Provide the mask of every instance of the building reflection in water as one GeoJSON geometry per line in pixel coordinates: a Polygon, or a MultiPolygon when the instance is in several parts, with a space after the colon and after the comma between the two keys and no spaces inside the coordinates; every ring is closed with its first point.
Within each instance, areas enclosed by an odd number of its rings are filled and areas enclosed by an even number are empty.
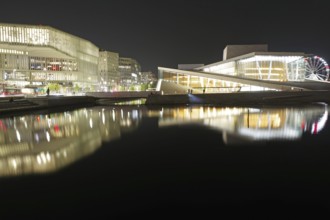
{"type": "Polygon", "coordinates": [[[294,107],[260,108],[229,108],[207,107],[193,107],[170,109],[162,109],[160,113],[161,117],[159,121],[159,126],[180,125],[190,123],[202,124],[211,128],[221,131],[225,144],[241,144],[251,140],[253,142],[267,140],[296,140],[302,137],[303,132],[308,132],[311,134],[316,134],[324,128],[328,117],[328,105],[321,103],[302,107],[294,107]]]}
{"type": "Polygon", "coordinates": [[[158,118],[158,127],[187,124],[199,124],[221,131],[225,144],[236,144],[232,140],[254,141],[283,139],[288,140],[295,140],[300,138],[305,131],[316,135],[324,126],[328,117],[328,107],[324,104],[316,104],[311,106],[292,108],[235,108],[199,106],[173,107],[154,109],[149,109],[145,106],[111,106],[87,108],[78,110],[44,115],[29,115],[6,118],[0,118],[0,176],[10,176],[37,173],[43,173],[55,171],[91,154],[101,147],[103,142],[108,142],[121,138],[123,133],[132,132],[137,129],[144,118],[158,118]]]}

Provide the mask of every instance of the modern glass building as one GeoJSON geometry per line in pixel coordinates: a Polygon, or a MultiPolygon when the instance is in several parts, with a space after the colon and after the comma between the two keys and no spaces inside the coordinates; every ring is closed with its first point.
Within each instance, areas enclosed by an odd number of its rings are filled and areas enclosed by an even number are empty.
{"type": "Polygon", "coordinates": [[[262,80],[283,81],[303,81],[305,78],[305,59],[304,61],[305,54],[301,53],[284,53],[254,52],[238,57],[232,58],[232,59],[198,68],[198,70],[201,70],[205,72],[210,72],[231,75],[245,78],[249,78],[262,80]]]}
{"type": "Polygon", "coordinates": [[[282,82],[302,82],[308,80],[325,81],[329,81],[329,67],[325,60],[317,56],[312,55],[299,52],[268,52],[268,45],[228,45],[224,51],[224,60],[222,61],[202,66],[188,70],[177,70],[159,67],[159,78],[169,82],[175,83],[200,92],[223,92],[246,91],[276,89],[262,85],[259,81],[282,82]],[[252,79],[249,81],[243,79],[252,79]],[[251,80],[256,80],[255,83],[251,80]]]}
{"type": "Polygon", "coordinates": [[[120,84],[126,88],[135,84],[139,81],[139,77],[141,76],[141,67],[139,63],[134,59],[125,57],[120,57],[119,60],[119,64],[120,80],[120,84]]]}
{"type": "Polygon", "coordinates": [[[119,54],[117,53],[112,52],[108,51],[100,51],[99,54],[99,65],[98,65],[100,77],[99,81],[101,86],[100,90],[103,91],[107,91],[116,90],[120,80],[119,67],[119,54]]]}
{"type": "Polygon", "coordinates": [[[71,87],[75,84],[86,91],[94,89],[98,84],[98,66],[99,48],[92,43],[88,41],[48,26],[34,25],[10,24],[0,23],[0,81],[2,89],[7,86],[23,87],[28,85],[39,86],[44,86],[50,83],[58,83],[66,87],[71,87]]]}

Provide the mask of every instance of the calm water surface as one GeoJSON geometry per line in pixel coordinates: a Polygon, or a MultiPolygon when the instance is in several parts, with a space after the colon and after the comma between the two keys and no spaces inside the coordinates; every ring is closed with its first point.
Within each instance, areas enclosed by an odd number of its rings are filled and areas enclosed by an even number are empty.
{"type": "Polygon", "coordinates": [[[73,216],[81,214],[92,217],[105,216],[116,216],[149,215],[155,218],[178,216],[212,216],[219,211],[223,213],[235,210],[232,214],[238,214],[237,210],[246,210],[249,214],[258,215],[262,213],[255,208],[269,211],[280,210],[284,212],[299,210],[303,207],[315,207],[321,210],[327,210],[330,206],[330,159],[328,105],[318,103],[310,105],[295,107],[231,108],[207,106],[149,107],[142,105],[129,106],[123,105],[86,108],[62,112],[28,114],[0,119],[0,217],[30,216],[47,215],[44,219],[60,217],[64,215],[73,216]]]}

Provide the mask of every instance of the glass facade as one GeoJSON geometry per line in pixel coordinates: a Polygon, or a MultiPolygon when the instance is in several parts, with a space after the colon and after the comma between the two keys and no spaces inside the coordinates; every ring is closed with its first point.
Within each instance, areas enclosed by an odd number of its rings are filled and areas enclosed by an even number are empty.
{"type": "Polygon", "coordinates": [[[120,81],[121,85],[125,87],[130,86],[136,84],[139,80],[140,75],[141,77],[141,67],[140,65],[135,59],[123,57],[120,57],[119,59],[119,63],[120,81]]]}
{"type": "Polygon", "coordinates": [[[204,87],[206,91],[207,92],[209,93],[214,92],[232,92],[237,91],[238,87],[237,88],[237,83],[235,83],[227,81],[219,80],[208,78],[189,75],[188,74],[176,73],[164,71],[163,73],[162,71],[163,80],[181,85],[182,86],[193,88],[195,93],[199,93],[203,92],[204,87]]]}
{"type": "Polygon", "coordinates": [[[106,51],[100,51],[99,56],[99,65],[98,65],[100,76],[99,82],[101,83],[101,91],[103,91],[116,90],[119,82],[119,54],[117,53],[106,51]]]}
{"type": "Polygon", "coordinates": [[[227,93],[243,91],[254,91],[267,90],[271,90],[273,89],[251,85],[245,84],[224,80],[219,80],[211,78],[195,76],[171,71],[167,71],[159,70],[159,78],[164,80],[168,82],[174,83],[188,88],[192,88],[194,93],[227,93]]]}
{"type": "Polygon", "coordinates": [[[227,63],[217,64],[203,69],[203,71],[208,72],[232,75],[245,78],[249,78],[261,80],[282,81],[304,81],[305,77],[306,69],[305,65],[306,63],[303,56],[285,56],[263,55],[259,55],[251,57],[242,59],[227,63]]]}
{"type": "Polygon", "coordinates": [[[305,63],[303,57],[299,56],[254,56],[254,57],[243,59],[237,61],[237,73],[236,71],[237,76],[262,80],[281,81],[304,81],[305,77],[305,63]]]}
{"type": "Polygon", "coordinates": [[[89,90],[96,86],[98,82],[98,65],[99,49],[95,45],[88,41],[47,26],[17,25],[19,24],[0,24],[0,81],[3,86],[10,85],[18,86],[22,87],[26,85],[45,85],[49,83],[59,83],[65,86],[71,86],[75,83],[82,88],[89,90]]]}

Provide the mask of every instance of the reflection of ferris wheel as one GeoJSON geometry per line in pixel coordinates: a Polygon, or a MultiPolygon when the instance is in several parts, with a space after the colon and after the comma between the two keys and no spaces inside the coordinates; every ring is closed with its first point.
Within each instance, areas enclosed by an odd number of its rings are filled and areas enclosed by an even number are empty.
{"type": "Polygon", "coordinates": [[[314,57],[309,57],[305,58],[306,71],[305,78],[307,79],[323,81],[327,81],[329,78],[329,66],[326,62],[325,60],[320,57],[316,56],[312,56],[314,57]]]}

